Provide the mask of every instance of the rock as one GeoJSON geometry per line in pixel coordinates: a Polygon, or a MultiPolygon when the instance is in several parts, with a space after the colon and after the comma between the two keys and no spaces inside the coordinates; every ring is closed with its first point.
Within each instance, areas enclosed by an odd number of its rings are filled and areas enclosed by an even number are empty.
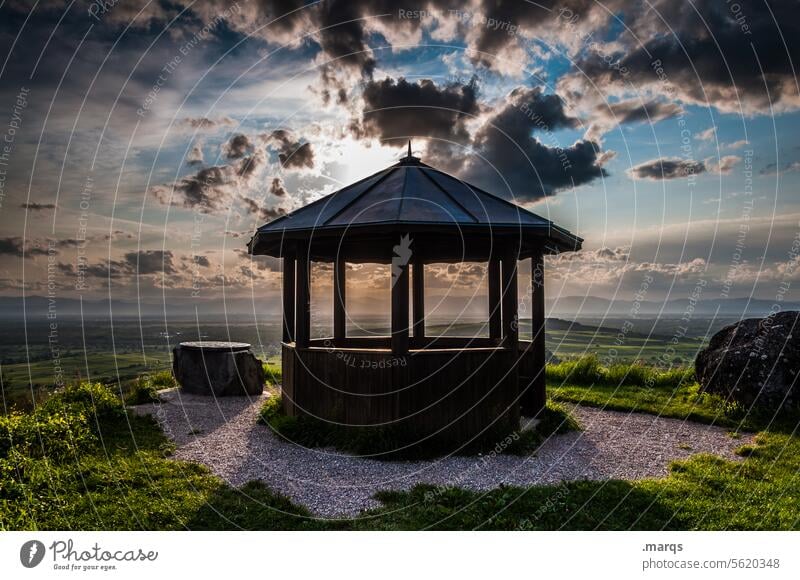
{"type": "Polygon", "coordinates": [[[249,344],[224,342],[201,341],[184,343],[173,349],[173,371],[177,380],[185,391],[194,394],[219,396],[256,395],[261,394],[266,379],[262,364],[251,352],[249,344]]]}
{"type": "Polygon", "coordinates": [[[793,332],[800,323],[800,311],[786,311],[761,319],[746,319],[722,329],[712,337],[710,344],[697,355],[695,366],[697,378],[703,390],[745,405],[772,410],[797,406],[799,401],[796,378],[800,369],[800,339],[800,334],[793,332]]]}

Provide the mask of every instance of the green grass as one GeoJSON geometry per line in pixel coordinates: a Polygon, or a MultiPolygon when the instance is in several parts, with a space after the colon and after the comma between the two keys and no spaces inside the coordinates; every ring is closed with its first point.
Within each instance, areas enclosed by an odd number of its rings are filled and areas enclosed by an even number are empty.
{"type": "MultiPolygon", "coordinates": [[[[162,350],[148,350],[145,357],[142,352],[119,352],[115,354],[108,351],[79,351],[62,356],[59,361],[63,370],[63,379],[68,382],[87,379],[87,369],[91,372],[90,380],[100,382],[135,379],[140,374],[169,368],[171,358],[171,354],[162,350]]],[[[13,389],[26,390],[29,384],[45,386],[53,385],[55,378],[52,358],[26,363],[3,364],[3,373],[11,383],[13,389]]]]}
{"type": "Polygon", "coordinates": [[[344,452],[386,460],[427,459],[454,453],[461,455],[472,455],[480,453],[502,453],[520,455],[532,454],[550,435],[581,429],[577,422],[564,407],[551,403],[535,417],[540,423],[534,428],[510,433],[497,431],[486,432],[479,440],[459,449],[430,439],[420,443],[418,434],[395,427],[353,427],[335,424],[306,416],[290,417],[282,413],[280,394],[267,398],[260,411],[258,422],[274,430],[278,435],[295,444],[312,448],[332,447],[344,452]]]}
{"type": "MultiPolygon", "coordinates": [[[[14,413],[0,418],[0,530],[57,529],[85,530],[104,529],[270,529],[274,530],[567,529],[800,529],[800,440],[796,435],[799,416],[786,417],[739,450],[744,459],[738,463],[703,454],[672,464],[668,478],[633,482],[615,480],[602,482],[581,481],[549,486],[503,487],[483,494],[450,487],[418,486],[407,492],[379,492],[383,506],[353,519],[321,520],[260,483],[252,482],[236,490],[227,485],[201,466],[168,458],[173,448],[153,419],[130,414],[116,395],[101,385],[82,384],[62,390],[31,413],[14,413]]],[[[541,417],[540,432],[559,432],[570,419],[555,404],[541,417]]],[[[673,409],[671,392],[664,387],[650,390],[654,409],[673,409]]],[[[618,409],[627,404],[641,406],[641,399],[618,397],[618,409]]],[[[277,414],[274,401],[266,411],[269,418],[277,414]]],[[[598,387],[582,387],[590,393],[598,387]]]]}
{"type": "Polygon", "coordinates": [[[718,396],[703,392],[688,368],[663,371],[640,364],[618,365],[608,368],[601,366],[594,357],[583,357],[547,367],[548,393],[553,400],[621,411],[633,411],[727,427],[735,430],[754,431],[767,428],[792,429],[797,421],[798,412],[784,411],[777,413],[756,409],[747,410],[718,396]],[[638,377],[643,382],[631,382],[631,376],[638,377]]]}
{"type": "Polygon", "coordinates": [[[552,383],[591,385],[620,386],[632,386],[649,388],[654,387],[676,387],[694,381],[694,370],[686,367],[673,367],[665,370],[639,362],[614,364],[609,366],[603,366],[595,355],[587,355],[546,366],[546,379],[552,383]]]}
{"type": "Polygon", "coordinates": [[[279,385],[282,381],[282,368],[280,362],[269,362],[263,363],[263,367],[266,377],[266,382],[268,386],[272,386],[279,385]]]}

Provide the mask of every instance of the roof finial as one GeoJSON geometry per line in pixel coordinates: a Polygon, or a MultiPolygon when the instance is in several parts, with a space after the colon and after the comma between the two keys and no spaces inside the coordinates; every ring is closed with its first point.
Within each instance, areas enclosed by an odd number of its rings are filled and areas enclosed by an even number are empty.
{"type": "Polygon", "coordinates": [[[409,138],[408,143],[408,148],[407,157],[412,157],[411,141],[409,138]]]}

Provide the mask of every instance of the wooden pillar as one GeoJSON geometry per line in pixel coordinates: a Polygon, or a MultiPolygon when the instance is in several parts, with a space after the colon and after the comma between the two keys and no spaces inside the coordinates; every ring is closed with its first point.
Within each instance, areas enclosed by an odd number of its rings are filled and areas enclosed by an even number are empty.
{"type": "Polygon", "coordinates": [[[533,416],[545,407],[546,401],[546,382],[545,369],[546,361],[545,338],[545,307],[544,284],[544,264],[543,255],[540,253],[533,256],[531,262],[532,302],[531,306],[532,314],[532,342],[531,347],[534,366],[534,372],[531,383],[523,394],[521,402],[523,413],[533,416]]]}
{"type": "Polygon", "coordinates": [[[298,249],[296,263],[296,309],[295,318],[296,322],[295,331],[295,340],[297,348],[306,348],[309,346],[310,334],[310,268],[309,251],[307,245],[301,245],[298,249]]]}
{"type": "Polygon", "coordinates": [[[425,332],[425,317],[424,294],[424,265],[422,261],[418,259],[413,262],[413,275],[412,279],[413,287],[413,336],[415,340],[420,341],[424,338],[425,332]]]}
{"type": "Polygon", "coordinates": [[[341,256],[337,256],[334,268],[333,308],[334,328],[334,345],[338,346],[342,344],[346,336],[346,262],[341,256]]]}
{"type": "Polygon", "coordinates": [[[503,252],[502,267],[502,315],[503,337],[503,346],[515,351],[518,349],[518,289],[517,274],[518,268],[517,253],[513,247],[503,252]]]}
{"type": "Polygon", "coordinates": [[[501,298],[501,266],[499,257],[492,256],[489,261],[487,274],[488,278],[489,319],[489,332],[490,338],[499,341],[502,337],[502,321],[501,298]]]}
{"type": "Polygon", "coordinates": [[[283,322],[282,341],[288,343],[294,341],[295,333],[295,257],[292,255],[286,255],[283,259],[283,286],[282,290],[283,310],[283,322]]]}
{"type": "Polygon", "coordinates": [[[392,268],[391,311],[391,341],[392,353],[397,356],[407,355],[409,344],[409,308],[409,268],[408,264],[397,265],[393,263],[392,268]]]}

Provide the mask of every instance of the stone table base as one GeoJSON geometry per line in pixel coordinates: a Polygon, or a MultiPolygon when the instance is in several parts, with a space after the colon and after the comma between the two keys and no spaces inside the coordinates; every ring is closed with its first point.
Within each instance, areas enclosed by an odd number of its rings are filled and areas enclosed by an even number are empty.
{"type": "Polygon", "coordinates": [[[201,395],[227,396],[258,395],[262,393],[266,377],[261,362],[250,352],[250,345],[246,343],[210,341],[185,342],[173,349],[173,371],[176,379],[186,392],[201,395]]]}

